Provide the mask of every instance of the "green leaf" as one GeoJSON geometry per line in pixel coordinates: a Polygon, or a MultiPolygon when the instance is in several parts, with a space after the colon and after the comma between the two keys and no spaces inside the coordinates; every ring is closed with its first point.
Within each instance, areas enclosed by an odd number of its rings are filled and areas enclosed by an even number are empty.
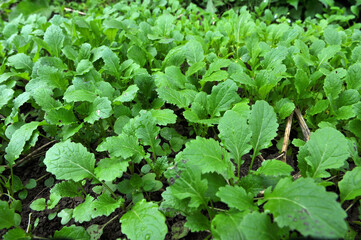
{"type": "Polygon", "coordinates": [[[77,64],[76,71],[76,75],[82,75],[90,71],[93,67],[92,63],[87,59],[83,59],[77,64]]]}
{"type": "Polygon", "coordinates": [[[282,238],[281,236],[282,236],[279,228],[276,223],[272,223],[270,217],[266,214],[265,213],[253,212],[253,213],[245,215],[242,221],[240,226],[244,235],[245,235],[246,239],[250,239],[271,240],[278,240],[282,238]]]}
{"type": "Polygon", "coordinates": [[[356,167],[350,171],[346,172],[342,179],[338,184],[340,191],[340,193],[341,203],[345,201],[346,200],[350,200],[354,199],[359,196],[361,196],[361,167],[356,167]]]}
{"type": "Polygon", "coordinates": [[[187,221],[184,226],[190,229],[190,231],[195,232],[205,231],[210,229],[210,224],[208,218],[202,214],[203,213],[197,211],[187,215],[186,218],[187,221]]]}
{"type": "Polygon", "coordinates": [[[225,111],[229,109],[232,103],[233,103],[239,99],[239,97],[237,93],[238,88],[235,83],[231,80],[230,81],[229,79],[224,82],[213,87],[212,90],[211,95],[207,96],[207,110],[211,117],[209,118],[212,118],[216,116],[219,116],[221,111],[225,111]]]}
{"type": "Polygon", "coordinates": [[[266,102],[262,100],[263,101],[258,101],[252,106],[251,115],[249,121],[250,128],[252,132],[251,143],[254,151],[254,155],[258,155],[260,150],[265,148],[269,146],[274,138],[277,134],[277,130],[278,126],[276,115],[272,107],[266,102]]]}
{"type": "Polygon", "coordinates": [[[30,208],[35,211],[41,211],[45,210],[46,206],[46,199],[44,198],[40,198],[35,200],[30,204],[30,208]]]}
{"type": "Polygon", "coordinates": [[[3,240],[29,240],[31,239],[23,229],[19,228],[14,228],[16,229],[12,229],[8,231],[7,231],[5,235],[3,235],[3,240]]]}
{"type": "Polygon", "coordinates": [[[242,240],[246,240],[246,238],[240,226],[242,220],[244,215],[244,213],[236,212],[224,212],[226,213],[221,213],[216,215],[213,219],[211,223],[211,232],[215,239],[225,240],[232,239],[242,240]]]}
{"type": "Polygon", "coordinates": [[[142,67],[144,66],[147,61],[146,55],[142,49],[138,46],[137,45],[133,45],[128,49],[127,54],[128,58],[133,60],[134,62],[138,64],[142,67]]]}
{"type": "Polygon", "coordinates": [[[185,55],[187,59],[189,64],[192,65],[198,62],[199,62],[203,61],[204,57],[204,51],[202,47],[201,43],[195,40],[190,40],[184,47],[185,55]]]}
{"type": "Polygon", "coordinates": [[[360,63],[356,63],[352,65],[347,69],[346,84],[347,82],[347,89],[352,89],[359,90],[361,87],[361,81],[359,81],[359,77],[361,74],[361,65],[360,63]]]}
{"type": "Polygon", "coordinates": [[[73,209],[69,209],[65,208],[66,209],[62,209],[57,215],[60,219],[61,217],[61,223],[62,225],[66,225],[72,218],[73,213],[73,209]]]}
{"type": "Polygon", "coordinates": [[[293,168],[289,165],[286,163],[279,160],[267,160],[262,162],[262,166],[258,168],[256,172],[257,174],[261,174],[267,176],[275,176],[290,175],[293,170],[293,168]]]}
{"type": "Polygon", "coordinates": [[[295,108],[295,104],[289,99],[287,98],[283,98],[276,102],[275,106],[275,110],[277,114],[278,114],[280,119],[283,119],[287,117],[292,113],[295,108]]]}
{"type": "Polygon", "coordinates": [[[339,77],[334,71],[326,76],[324,84],[324,87],[323,87],[327,97],[330,99],[336,99],[342,90],[342,82],[339,77]]]}
{"type": "Polygon", "coordinates": [[[212,172],[216,172],[227,176],[232,169],[232,164],[229,160],[227,153],[219,144],[220,143],[212,139],[207,139],[197,136],[197,138],[186,143],[186,147],[183,151],[183,157],[188,160],[192,165],[196,165],[202,168],[202,173],[212,172]]]}
{"type": "Polygon", "coordinates": [[[11,56],[8,59],[8,65],[15,67],[15,69],[17,69],[22,70],[22,69],[27,71],[30,72],[32,71],[33,63],[30,57],[30,56],[27,55],[23,53],[18,53],[18,54],[11,56]]]}
{"type": "Polygon", "coordinates": [[[323,112],[327,109],[329,105],[329,101],[327,100],[320,100],[316,102],[316,104],[310,107],[307,112],[308,112],[308,114],[312,116],[319,113],[323,112]]]}
{"type": "Polygon", "coordinates": [[[189,67],[186,73],[186,76],[190,76],[196,73],[202,69],[206,66],[206,63],[204,62],[198,62],[194,64],[189,67]]]}
{"type": "Polygon", "coordinates": [[[180,108],[183,108],[188,107],[192,100],[187,97],[184,91],[178,91],[174,89],[166,87],[161,87],[156,89],[157,92],[159,97],[168,103],[176,105],[180,108]]]}
{"type": "Polygon", "coordinates": [[[118,208],[122,206],[124,201],[123,197],[116,200],[109,195],[105,193],[104,193],[101,195],[93,202],[92,207],[94,208],[94,212],[92,216],[92,218],[94,218],[100,216],[108,216],[118,208]]]}
{"type": "Polygon", "coordinates": [[[64,41],[65,37],[63,33],[61,28],[59,26],[52,24],[53,25],[49,26],[44,34],[44,41],[49,47],[52,55],[54,55],[57,57],[59,57],[60,52],[63,46],[64,41]]]}
{"type": "Polygon", "coordinates": [[[131,85],[124,91],[123,91],[122,95],[113,100],[115,101],[113,102],[129,102],[133,101],[139,89],[137,85],[133,84],[135,85],[131,85]]]}
{"type": "Polygon", "coordinates": [[[173,110],[167,109],[161,109],[163,110],[157,109],[151,109],[150,111],[152,115],[152,116],[156,121],[158,125],[163,125],[163,126],[176,123],[177,115],[174,114],[173,110]]]}
{"type": "Polygon", "coordinates": [[[124,232],[130,240],[144,239],[151,240],[155,240],[164,239],[167,232],[168,231],[167,226],[165,223],[165,218],[162,213],[158,209],[158,205],[152,202],[147,202],[144,200],[140,200],[142,201],[137,202],[133,208],[122,216],[120,220],[123,234],[124,232]]]}
{"type": "Polygon", "coordinates": [[[120,61],[118,57],[112,50],[107,47],[105,47],[102,53],[102,57],[104,61],[104,69],[110,73],[108,74],[110,74],[118,78],[120,77],[120,68],[119,61],[120,61]]]}
{"type": "Polygon", "coordinates": [[[63,227],[60,231],[55,231],[54,238],[57,238],[62,239],[60,238],[68,239],[66,238],[81,240],[89,240],[91,239],[90,236],[83,227],[72,225],[68,227],[67,226],[63,227]]]}
{"type": "Polygon", "coordinates": [[[75,221],[80,223],[89,221],[92,219],[92,215],[96,212],[95,211],[93,206],[94,200],[93,196],[87,195],[84,202],[83,202],[75,207],[73,213],[73,217],[75,221]]]}
{"type": "Polygon", "coordinates": [[[40,124],[40,122],[38,122],[32,121],[34,122],[27,123],[23,125],[13,133],[13,134],[8,145],[5,150],[6,153],[5,158],[9,163],[10,164],[14,164],[14,161],[19,157],[22,152],[27,141],[30,139],[34,132],[40,124]]]}
{"type": "Polygon", "coordinates": [[[319,60],[319,66],[324,63],[326,62],[337,54],[341,49],[342,48],[338,45],[333,45],[322,49],[317,55],[319,60]]]}
{"type": "Polygon", "coordinates": [[[188,207],[193,208],[197,208],[203,204],[203,207],[207,205],[207,199],[204,197],[208,187],[208,183],[206,179],[201,179],[201,170],[196,166],[187,166],[186,170],[181,173],[180,176],[176,179],[174,184],[170,187],[171,191],[171,194],[175,197],[180,200],[189,199],[188,207]]]}
{"type": "Polygon", "coordinates": [[[253,203],[253,195],[251,194],[247,194],[247,193],[244,189],[244,188],[237,186],[231,186],[227,185],[227,186],[219,188],[219,190],[216,194],[219,198],[231,208],[233,208],[237,209],[241,211],[252,210],[257,210],[257,208],[253,203]]]}
{"type": "Polygon", "coordinates": [[[158,145],[160,141],[159,138],[157,141],[157,137],[159,133],[160,129],[160,128],[156,126],[156,121],[153,117],[151,113],[151,112],[143,110],[140,112],[140,116],[137,120],[136,123],[138,127],[137,126],[136,132],[136,136],[142,140],[142,144],[145,145],[151,146],[153,148],[157,145],[158,145]]]}
{"type": "Polygon", "coordinates": [[[124,171],[125,173],[129,164],[128,161],[124,161],[123,162],[121,158],[112,157],[114,158],[105,158],[100,160],[97,164],[97,166],[94,171],[95,174],[99,180],[110,181],[112,181],[118,178],[122,177],[124,171]]]}
{"type": "Polygon", "coordinates": [[[301,69],[298,69],[296,74],[295,77],[294,81],[294,85],[298,94],[298,97],[301,98],[302,98],[302,96],[305,92],[310,82],[309,77],[305,71],[301,69]]]}
{"type": "Polygon", "coordinates": [[[109,117],[111,116],[113,112],[111,104],[107,97],[97,97],[94,101],[90,107],[89,111],[89,115],[83,120],[85,121],[92,124],[96,121],[100,119],[104,119],[109,117]]]}
{"type": "Polygon", "coordinates": [[[46,88],[46,86],[43,87],[45,88],[40,87],[35,89],[31,91],[31,95],[34,99],[37,104],[45,111],[50,111],[50,110],[58,108],[62,106],[61,102],[57,100],[56,100],[52,97],[53,93],[53,92],[50,88],[46,88]]]}
{"type": "Polygon", "coordinates": [[[97,95],[93,92],[81,89],[77,90],[70,90],[70,86],[64,94],[63,99],[68,102],[75,102],[82,101],[93,102],[97,97],[97,95]]]}
{"type": "Polygon", "coordinates": [[[72,110],[70,109],[60,108],[58,109],[53,109],[48,112],[45,116],[45,120],[51,124],[61,126],[65,125],[69,125],[77,122],[77,120],[72,110]]]}
{"type": "Polygon", "coordinates": [[[0,93],[1,91],[0,100],[0,109],[8,103],[10,99],[12,99],[14,92],[14,90],[10,89],[8,89],[6,85],[0,85],[0,93]]]}
{"type": "MultiPolygon", "coordinates": [[[[313,133],[311,133],[310,140],[302,147],[299,149],[307,156],[299,155],[299,162],[305,162],[311,167],[307,169],[307,175],[313,178],[324,178],[330,176],[326,169],[338,168],[343,166],[350,154],[348,150],[348,143],[346,139],[340,132],[333,128],[327,127],[320,129],[313,133]]],[[[300,170],[306,170],[301,167],[300,170]]]]}
{"type": "Polygon", "coordinates": [[[324,35],[326,42],[330,45],[341,45],[341,39],[340,35],[337,30],[333,27],[329,26],[324,31],[324,35]]]}
{"type": "Polygon", "coordinates": [[[65,90],[68,86],[68,81],[64,76],[63,72],[59,69],[56,67],[45,65],[43,65],[38,68],[37,73],[38,73],[38,77],[37,79],[44,83],[46,83],[51,89],[58,88],[65,91],[65,90]]]}
{"type": "Polygon", "coordinates": [[[242,163],[243,163],[242,156],[246,154],[250,151],[251,147],[250,143],[251,133],[250,129],[247,123],[245,118],[239,113],[232,110],[228,110],[220,120],[218,127],[220,133],[220,137],[223,142],[224,146],[229,150],[233,159],[239,168],[242,163]]]}
{"type": "Polygon", "coordinates": [[[85,178],[92,178],[94,175],[94,169],[95,159],[94,154],[88,152],[84,146],[79,143],[74,143],[69,140],[61,143],[57,143],[47,151],[44,161],[44,163],[47,167],[47,171],[55,175],[57,179],[61,179],[79,181],[85,178]]]}
{"type": "Polygon", "coordinates": [[[51,194],[54,195],[58,195],[62,197],[76,197],[81,196],[82,192],[81,194],[79,187],[80,188],[79,184],[71,180],[67,181],[63,181],[59,183],[56,184],[50,191],[51,194]]]}
{"type": "Polygon", "coordinates": [[[264,194],[264,200],[268,202],[264,205],[264,209],[272,214],[273,214],[275,221],[281,228],[287,226],[292,230],[297,230],[304,236],[309,236],[313,237],[330,239],[343,238],[347,231],[347,225],[344,219],[347,215],[336,200],[337,196],[335,193],[327,192],[324,187],[318,185],[310,178],[305,179],[303,178],[299,179],[294,182],[288,178],[282,178],[271,193],[269,188],[264,194]]]}
{"type": "Polygon", "coordinates": [[[121,157],[125,159],[126,159],[132,156],[137,155],[144,156],[145,154],[143,148],[139,145],[138,138],[135,136],[123,134],[122,134],[118,136],[109,137],[97,147],[96,151],[108,151],[110,156],[113,157],[121,157]]]}
{"type": "Polygon", "coordinates": [[[15,213],[15,210],[9,207],[8,203],[4,201],[0,201],[0,229],[6,228],[7,229],[13,226],[17,226],[16,219],[19,215],[15,213]]]}
{"type": "Polygon", "coordinates": [[[213,81],[220,82],[226,80],[228,77],[228,72],[223,70],[219,70],[221,71],[217,71],[206,77],[203,77],[200,81],[199,80],[200,84],[205,84],[207,82],[215,82],[213,81]]]}

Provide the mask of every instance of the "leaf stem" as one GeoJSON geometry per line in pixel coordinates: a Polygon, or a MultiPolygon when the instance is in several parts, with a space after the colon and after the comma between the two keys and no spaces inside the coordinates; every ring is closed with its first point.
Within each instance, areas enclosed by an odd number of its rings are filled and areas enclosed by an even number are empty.
{"type": "Polygon", "coordinates": [[[249,171],[251,171],[253,166],[254,160],[256,157],[256,152],[255,150],[252,156],[251,165],[250,163],[249,171]]]}

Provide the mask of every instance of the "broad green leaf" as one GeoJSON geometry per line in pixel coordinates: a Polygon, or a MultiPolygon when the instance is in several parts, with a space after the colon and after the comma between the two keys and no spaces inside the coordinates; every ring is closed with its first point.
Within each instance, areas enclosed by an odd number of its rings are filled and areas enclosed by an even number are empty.
{"type": "Polygon", "coordinates": [[[167,226],[165,223],[165,218],[163,214],[158,210],[158,205],[152,202],[147,202],[144,200],[140,200],[142,201],[137,202],[134,207],[122,216],[120,220],[123,234],[124,232],[130,240],[136,240],[140,239],[155,240],[164,239],[167,232],[168,231],[167,226]]]}
{"type": "Polygon", "coordinates": [[[280,46],[278,47],[267,51],[262,62],[263,67],[266,68],[275,68],[280,65],[287,55],[288,52],[286,47],[280,46]]]}
{"type": "Polygon", "coordinates": [[[24,229],[18,228],[14,228],[16,229],[12,229],[6,232],[4,236],[3,234],[3,240],[20,240],[18,239],[25,240],[31,240],[31,237],[29,236],[27,236],[27,234],[24,229]]]}
{"type": "Polygon", "coordinates": [[[46,206],[46,199],[44,198],[40,198],[35,200],[30,204],[30,208],[35,211],[41,211],[45,210],[46,206]]]}
{"type": "Polygon", "coordinates": [[[150,111],[152,115],[152,116],[156,121],[158,125],[163,125],[163,126],[176,123],[177,115],[174,114],[173,110],[167,109],[161,109],[163,110],[157,109],[151,109],[150,111]]]}
{"type": "Polygon", "coordinates": [[[202,173],[212,172],[216,172],[227,176],[229,171],[232,169],[232,165],[228,158],[227,153],[219,144],[220,143],[212,139],[207,139],[197,136],[197,138],[186,143],[186,147],[183,151],[183,157],[187,160],[193,165],[196,165],[202,168],[202,173]]]}
{"type": "Polygon", "coordinates": [[[231,186],[227,185],[227,186],[219,188],[219,190],[216,195],[225,203],[231,208],[234,208],[240,210],[240,211],[257,210],[257,208],[253,203],[253,195],[246,192],[242,187],[238,186],[231,186]]]}
{"type": "Polygon", "coordinates": [[[359,196],[361,196],[361,167],[356,167],[350,171],[346,172],[342,179],[338,184],[340,190],[340,194],[341,202],[343,202],[346,200],[350,200],[354,199],[359,196]]]}
{"type": "Polygon", "coordinates": [[[94,209],[94,214],[93,212],[92,218],[94,218],[100,216],[108,216],[118,208],[122,206],[124,201],[123,197],[116,200],[106,193],[103,193],[93,202],[92,206],[94,209]]]}
{"type": "Polygon", "coordinates": [[[361,50],[361,46],[359,46],[355,47],[352,51],[352,54],[351,59],[355,62],[357,62],[361,60],[360,56],[361,50]]]}
{"type": "Polygon", "coordinates": [[[324,31],[324,35],[326,42],[330,45],[340,45],[341,43],[341,39],[340,35],[337,30],[336,28],[328,26],[324,31]]]}
{"type": "Polygon", "coordinates": [[[180,212],[184,214],[184,215],[188,215],[187,213],[193,212],[192,211],[192,209],[188,206],[188,202],[183,200],[179,199],[173,195],[172,189],[171,187],[167,187],[166,189],[167,190],[162,193],[162,197],[163,201],[161,203],[160,210],[164,211],[162,212],[167,212],[168,215],[173,215],[177,212],[180,212]]]}
{"type": "Polygon", "coordinates": [[[183,171],[177,177],[174,183],[171,187],[171,194],[175,197],[180,200],[189,199],[188,207],[193,208],[197,208],[202,205],[203,207],[207,205],[207,199],[204,197],[208,187],[208,183],[206,179],[201,179],[201,170],[199,167],[190,165],[183,171]]]}
{"type": "Polygon", "coordinates": [[[14,132],[12,136],[8,145],[5,150],[6,153],[5,158],[11,165],[15,163],[13,162],[19,157],[23,150],[26,143],[31,137],[33,133],[37,128],[41,122],[37,122],[33,121],[34,122],[27,123],[22,126],[14,132]]]}
{"type": "Polygon", "coordinates": [[[228,72],[223,70],[219,70],[221,71],[217,71],[206,77],[203,77],[200,81],[201,84],[205,84],[207,82],[215,82],[213,81],[219,82],[223,81],[228,78],[228,72]]]}
{"type": "Polygon", "coordinates": [[[15,67],[15,69],[25,70],[29,72],[31,72],[32,71],[33,63],[30,57],[30,56],[27,55],[23,53],[18,53],[18,54],[11,56],[8,59],[8,65],[15,67]]]}
{"type": "Polygon", "coordinates": [[[68,102],[73,102],[82,101],[93,102],[97,97],[95,93],[90,91],[81,89],[77,90],[70,90],[70,88],[68,88],[66,92],[64,94],[63,99],[68,102]]]}
{"type": "Polygon", "coordinates": [[[294,85],[295,86],[298,96],[298,98],[302,98],[302,97],[306,90],[310,82],[309,77],[305,71],[301,69],[298,69],[296,75],[295,74],[294,85]]]}
{"type": "Polygon", "coordinates": [[[319,60],[319,66],[324,63],[325,63],[330,59],[336,55],[341,49],[342,48],[338,45],[333,45],[322,49],[317,55],[319,60]]]}
{"type": "Polygon", "coordinates": [[[97,97],[94,101],[90,107],[89,111],[89,115],[83,120],[85,121],[92,124],[100,119],[103,119],[107,118],[111,116],[113,112],[111,104],[107,97],[97,97]]]}
{"type": "Polygon", "coordinates": [[[35,101],[42,109],[42,110],[47,111],[61,107],[62,105],[60,101],[56,100],[52,97],[53,93],[53,91],[45,86],[43,87],[39,87],[35,89],[31,92],[31,96],[33,97],[35,101]]]}
{"type": "Polygon", "coordinates": [[[283,98],[276,102],[275,106],[275,110],[277,114],[278,114],[280,119],[284,119],[289,116],[293,111],[295,109],[295,105],[290,99],[286,98],[283,98]]]}
{"type": "Polygon", "coordinates": [[[139,145],[138,139],[137,137],[132,135],[120,134],[119,136],[115,136],[106,138],[106,140],[99,145],[96,150],[99,151],[108,151],[110,156],[113,157],[121,157],[125,159],[135,155],[145,156],[143,148],[139,145]]]}
{"type": "Polygon", "coordinates": [[[0,229],[6,228],[7,229],[13,226],[17,226],[18,224],[16,218],[18,218],[18,214],[15,213],[15,209],[11,208],[9,208],[9,204],[5,201],[0,201],[0,229]]]}
{"type": "Polygon", "coordinates": [[[61,217],[61,223],[62,225],[66,225],[72,218],[73,213],[73,209],[72,209],[64,208],[66,209],[62,209],[57,215],[60,219],[61,217]]]}
{"type": "Polygon", "coordinates": [[[120,70],[119,59],[117,55],[110,49],[107,47],[105,47],[102,53],[102,57],[104,61],[104,69],[110,73],[112,75],[118,78],[120,77],[120,70]]]}
{"type": "Polygon", "coordinates": [[[159,135],[160,128],[156,126],[156,121],[153,117],[151,113],[152,112],[142,110],[140,113],[140,117],[138,118],[136,122],[137,126],[136,132],[135,132],[137,137],[142,140],[142,144],[145,145],[152,146],[150,147],[155,148],[155,146],[159,144],[160,140],[158,138],[157,140],[158,133],[159,135]]]}
{"type": "Polygon", "coordinates": [[[224,213],[220,213],[216,215],[213,219],[211,223],[211,232],[215,239],[220,240],[226,240],[233,239],[242,240],[246,240],[246,238],[240,226],[244,215],[244,213],[236,212],[226,212],[224,213]]]}
{"type": "Polygon", "coordinates": [[[288,178],[282,178],[271,193],[270,187],[264,194],[264,201],[268,201],[264,206],[265,210],[273,214],[275,222],[281,227],[287,226],[292,230],[296,230],[304,236],[308,236],[320,238],[332,239],[343,238],[347,231],[347,225],[344,219],[347,215],[336,200],[338,196],[334,193],[326,192],[325,188],[315,183],[313,179],[307,178],[308,179],[301,178],[293,182],[288,178]]]}
{"type": "Polygon", "coordinates": [[[114,98],[114,102],[129,102],[133,101],[139,89],[137,85],[133,84],[135,85],[130,85],[120,96],[115,99],[114,98]]]}
{"type": "Polygon", "coordinates": [[[56,184],[50,191],[51,194],[54,195],[58,195],[62,197],[76,197],[81,196],[80,188],[79,183],[77,183],[71,180],[67,181],[63,181],[56,184]]]}
{"type": "MultiPolygon", "coordinates": [[[[302,150],[306,156],[300,155],[299,162],[305,162],[311,167],[307,169],[307,175],[313,178],[325,178],[331,175],[325,170],[342,167],[350,154],[348,150],[348,144],[346,139],[340,132],[333,128],[327,127],[325,128],[319,129],[315,132],[311,134],[310,139],[304,146],[300,148],[300,152],[302,150]]],[[[301,167],[300,170],[306,170],[301,167]]]]}
{"type": "Polygon", "coordinates": [[[146,55],[142,49],[138,46],[137,45],[133,45],[128,49],[127,54],[128,58],[133,60],[134,62],[138,64],[142,67],[146,64],[147,60],[146,55]]]}
{"type": "Polygon", "coordinates": [[[347,89],[352,89],[359,90],[361,87],[361,81],[359,81],[359,77],[361,74],[361,65],[359,62],[350,66],[347,70],[346,82],[347,84],[347,89]]]}
{"type": "Polygon", "coordinates": [[[315,105],[311,106],[307,111],[308,114],[312,116],[319,113],[323,112],[327,109],[329,105],[329,101],[327,100],[320,100],[318,101],[317,101],[315,105]]]}
{"type": "Polygon", "coordinates": [[[65,125],[69,125],[77,122],[77,120],[72,110],[70,109],[60,108],[58,109],[53,109],[46,113],[45,118],[45,120],[51,124],[61,126],[65,125]]]}
{"type": "Polygon", "coordinates": [[[198,62],[194,64],[189,67],[186,73],[186,76],[190,76],[196,73],[202,69],[206,66],[206,63],[204,62],[198,62]]]}
{"type": "Polygon", "coordinates": [[[42,82],[46,83],[51,89],[58,88],[64,91],[65,91],[68,86],[68,81],[65,77],[62,71],[56,67],[45,65],[41,65],[37,71],[38,75],[38,79],[42,82]]]}
{"type": "Polygon", "coordinates": [[[73,213],[73,217],[75,221],[80,223],[90,221],[92,218],[92,216],[95,212],[95,210],[93,206],[94,202],[94,198],[92,196],[88,195],[87,195],[84,202],[83,202],[75,207],[73,213]]]}
{"type": "Polygon", "coordinates": [[[62,230],[56,231],[55,230],[54,238],[61,238],[68,239],[66,238],[81,240],[90,240],[91,238],[90,236],[83,227],[72,225],[68,227],[66,226],[61,229],[62,230]]]}
{"type": "Polygon", "coordinates": [[[125,172],[126,171],[129,164],[128,161],[125,161],[120,158],[112,157],[114,158],[105,158],[100,160],[97,164],[97,166],[94,171],[95,174],[99,180],[110,181],[112,181],[118,178],[122,177],[124,171],[125,172]]]}
{"type": "Polygon", "coordinates": [[[93,67],[92,63],[87,59],[83,59],[77,64],[76,71],[76,75],[82,75],[90,71],[93,67]]]}
{"type": "Polygon", "coordinates": [[[258,168],[256,172],[257,174],[261,174],[267,176],[275,176],[290,175],[293,170],[293,168],[289,165],[286,163],[279,160],[267,160],[262,162],[262,166],[258,168]]]}
{"type": "Polygon", "coordinates": [[[59,26],[52,24],[52,25],[48,27],[44,35],[44,41],[49,47],[52,55],[54,55],[57,57],[59,57],[60,52],[63,46],[64,41],[65,37],[63,33],[61,28],[59,26]]]}
{"type": "Polygon", "coordinates": [[[226,149],[230,151],[232,157],[238,167],[243,163],[242,156],[246,154],[250,151],[251,147],[250,142],[251,135],[251,131],[247,123],[245,118],[239,113],[232,110],[228,110],[220,120],[218,127],[220,133],[220,137],[226,149]]]}
{"type": "Polygon", "coordinates": [[[282,238],[281,232],[279,227],[278,227],[276,223],[272,223],[270,218],[267,214],[263,213],[260,213],[255,211],[255,212],[245,215],[240,225],[242,231],[246,238],[246,239],[273,240],[278,240],[282,238]]]}
{"type": "Polygon", "coordinates": [[[324,87],[323,87],[327,97],[332,100],[337,98],[340,93],[342,90],[342,82],[339,77],[335,72],[333,72],[326,76],[324,84],[324,87]]]}
{"type": "Polygon", "coordinates": [[[94,169],[95,159],[94,154],[88,152],[84,146],[79,143],[74,143],[69,140],[61,143],[57,143],[47,151],[44,161],[44,163],[47,167],[47,171],[55,175],[57,179],[71,180],[78,181],[82,180],[86,178],[92,178],[94,175],[94,169]]]}
{"type": "Polygon", "coordinates": [[[159,97],[168,103],[176,105],[181,108],[183,108],[188,107],[191,102],[191,99],[187,98],[187,97],[184,92],[175,90],[175,89],[170,88],[166,87],[161,87],[156,89],[157,92],[159,97]]]}
{"type": "Polygon", "coordinates": [[[198,62],[199,62],[203,61],[204,57],[204,51],[202,47],[201,43],[195,40],[190,40],[184,47],[185,55],[187,59],[189,64],[192,65],[198,62]]]}
{"type": "Polygon", "coordinates": [[[209,118],[212,118],[216,116],[219,116],[221,111],[225,111],[229,109],[232,103],[233,103],[239,99],[239,97],[237,93],[238,88],[235,83],[231,80],[226,80],[225,82],[221,83],[216,86],[215,85],[212,89],[211,95],[207,96],[207,110],[211,117],[209,118]]]}
{"type": "Polygon", "coordinates": [[[251,143],[256,156],[258,155],[260,150],[265,148],[269,146],[271,142],[277,134],[277,130],[278,126],[276,115],[272,107],[266,102],[262,100],[263,101],[258,101],[252,106],[251,115],[249,121],[249,125],[252,132],[251,143]]]}
{"type": "Polygon", "coordinates": [[[0,85],[0,93],[1,91],[0,100],[0,109],[9,102],[10,99],[12,99],[14,92],[14,90],[7,88],[8,87],[4,85],[0,85]]]}
{"type": "Polygon", "coordinates": [[[187,214],[186,219],[187,220],[184,226],[190,229],[190,231],[195,232],[205,231],[210,229],[210,224],[208,218],[201,213],[200,211],[196,211],[191,214],[187,214]]]}

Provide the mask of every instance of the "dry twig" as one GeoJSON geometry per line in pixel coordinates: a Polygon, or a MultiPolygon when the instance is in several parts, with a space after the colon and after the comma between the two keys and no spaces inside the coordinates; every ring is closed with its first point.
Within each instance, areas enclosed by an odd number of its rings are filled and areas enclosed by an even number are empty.
{"type": "Polygon", "coordinates": [[[77,14],[85,16],[86,14],[86,13],[76,10],[74,10],[70,8],[65,7],[64,9],[65,11],[79,13],[77,14]]]}
{"type": "Polygon", "coordinates": [[[292,121],[294,112],[294,110],[288,118],[285,130],[285,133],[282,148],[282,153],[284,153],[284,155],[282,157],[282,161],[285,162],[286,162],[286,156],[287,150],[290,134],[292,123],[292,121]]]}

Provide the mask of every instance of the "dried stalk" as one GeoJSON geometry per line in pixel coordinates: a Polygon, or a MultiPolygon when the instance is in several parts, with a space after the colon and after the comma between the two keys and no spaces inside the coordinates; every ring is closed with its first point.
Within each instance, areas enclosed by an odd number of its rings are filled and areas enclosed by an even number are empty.
{"type": "Polygon", "coordinates": [[[86,13],[76,10],[74,10],[70,8],[65,7],[64,9],[65,11],[79,13],[77,14],[85,16],[86,14],[86,13]]]}
{"type": "Polygon", "coordinates": [[[304,136],[304,140],[307,142],[310,138],[310,131],[302,115],[302,114],[298,108],[297,109],[296,107],[295,112],[298,118],[301,129],[304,136]]]}
{"type": "Polygon", "coordinates": [[[285,130],[285,133],[282,148],[282,153],[284,153],[284,155],[282,157],[282,161],[285,162],[286,162],[286,156],[287,150],[290,134],[292,123],[294,110],[288,118],[285,130]]]}

